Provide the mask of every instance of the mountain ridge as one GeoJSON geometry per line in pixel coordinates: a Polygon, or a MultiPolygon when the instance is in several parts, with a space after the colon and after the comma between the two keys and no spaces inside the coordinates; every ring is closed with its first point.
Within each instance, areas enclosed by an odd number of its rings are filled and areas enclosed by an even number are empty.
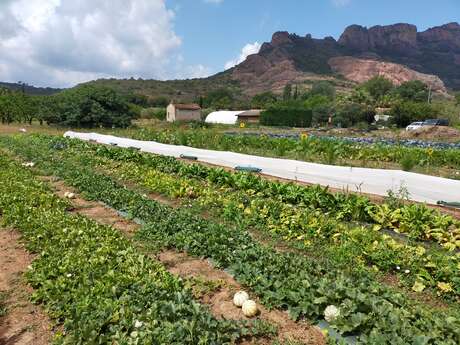
{"type": "MultiPolygon", "coordinates": [[[[274,33],[270,42],[264,43],[258,53],[250,56],[233,70],[233,79],[244,82],[256,78],[276,68],[276,64],[283,64],[292,71],[325,75],[331,75],[338,69],[333,69],[329,62],[333,58],[350,56],[355,58],[400,64],[414,71],[427,75],[437,76],[449,87],[460,90],[460,24],[453,22],[444,25],[433,27],[421,32],[413,24],[399,23],[385,26],[377,25],[369,28],[355,24],[347,27],[337,41],[332,36],[321,39],[312,38],[310,34],[302,37],[296,34],[291,34],[286,31],[279,31],[274,33]]],[[[431,76],[426,81],[432,80],[431,76]]]]}
{"type": "MultiPolygon", "coordinates": [[[[131,92],[145,95],[151,98],[163,97],[180,101],[192,101],[213,91],[224,88],[228,89],[238,98],[246,98],[265,91],[280,93],[286,84],[295,84],[305,88],[317,80],[330,80],[339,89],[349,89],[358,83],[377,75],[382,75],[397,83],[415,78],[429,84],[433,89],[445,94],[446,90],[444,84],[451,89],[460,90],[460,24],[452,22],[419,32],[415,25],[404,23],[367,27],[355,24],[348,26],[337,40],[330,36],[323,38],[313,38],[311,34],[301,36],[284,31],[275,32],[270,42],[263,43],[259,52],[249,56],[239,65],[206,78],[167,81],[135,79],[99,79],[88,83],[109,86],[123,92],[131,92]]],[[[39,88],[54,93],[54,89],[39,88]]],[[[11,84],[15,89],[19,86],[11,84]]]]}

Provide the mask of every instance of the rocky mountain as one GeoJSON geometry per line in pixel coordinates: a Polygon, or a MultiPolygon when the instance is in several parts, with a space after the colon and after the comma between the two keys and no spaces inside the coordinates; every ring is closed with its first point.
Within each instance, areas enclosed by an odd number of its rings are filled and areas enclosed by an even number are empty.
{"type": "Polygon", "coordinates": [[[369,28],[357,25],[348,26],[338,40],[331,37],[316,39],[310,35],[302,36],[285,32],[275,32],[270,42],[264,43],[258,54],[248,56],[246,60],[233,68],[208,78],[164,81],[135,79],[104,79],[92,82],[98,84],[112,87],[122,92],[131,92],[143,94],[152,98],[162,97],[179,101],[192,101],[213,91],[223,88],[229,90],[237,99],[246,99],[250,96],[269,90],[280,93],[286,84],[293,83],[306,89],[316,80],[331,80],[338,90],[346,90],[377,75],[383,75],[397,84],[410,80],[417,79],[431,85],[432,89],[442,94],[446,94],[446,86],[460,91],[460,24],[450,23],[418,33],[416,26],[408,24],[398,24],[386,26],[376,26],[369,28]]]}
{"type": "Polygon", "coordinates": [[[278,32],[273,35],[271,42],[263,44],[259,53],[251,56],[231,71],[233,79],[239,81],[250,94],[265,88],[278,89],[288,82],[300,82],[314,78],[333,78],[335,74],[340,74],[352,81],[361,82],[381,73],[398,84],[406,80],[419,79],[429,84],[438,91],[445,92],[444,84],[453,89],[460,89],[460,24],[450,23],[421,32],[417,32],[417,27],[409,24],[398,24],[386,26],[376,26],[369,28],[357,25],[348,26],[337,42],[334,38],[315,39],[308,35],[303,37],[285,32],[278,32]]]}

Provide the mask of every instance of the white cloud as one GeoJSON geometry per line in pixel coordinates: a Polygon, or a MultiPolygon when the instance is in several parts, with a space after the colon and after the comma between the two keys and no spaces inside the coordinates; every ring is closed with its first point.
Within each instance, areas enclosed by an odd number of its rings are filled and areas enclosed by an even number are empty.
{"type": "Polygon", "coordinates": [[[337,7],[344,7],[350,4],[351,2],[351,0],[332,0],[333,5],[337,7]]]}
{"type": "Polygon", "coordinates": [[[261,45],[258,41],[253,43],[249,43],[244,46],[241,51],[240,56],[235,59],[228,61],[225,65],[225,69],[227,69],[231,68],[240,63],[246,60],[246,58],[250,55],[258,53],[261,47],[261,45]]]}
{"type": "Polygon", "coordinates": [[[0,7],[0,80],[14,81],[22,80],[31,84],[55,86],[70,86],[76,83],[102,77],[135,77],[163,79],[179,76],[195,76],[208,70],[203,66],[186,66],[182,64],[176,65],[181,40],[173,30],[174,12],[166,8],[165,0],[34,0],[2,0],[0,7]]]}

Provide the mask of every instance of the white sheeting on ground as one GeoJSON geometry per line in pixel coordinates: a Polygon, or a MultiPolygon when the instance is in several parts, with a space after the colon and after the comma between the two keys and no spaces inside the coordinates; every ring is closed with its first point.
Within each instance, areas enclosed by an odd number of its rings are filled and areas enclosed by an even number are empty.
{"type": "Polygon", "coordinates": [[[395,170],[361,168],[327,165],[284,159],[262,157],[231,152],[200,149],[184,146],[169,145],[150,141],[143,141],[93,133],[81,133],[69,131],[64,134],[65,137],[75,138],[83,140],[92,140],[102,144],[116,144],[121,147],[136,147],[143,151],[162,155],[178,157],[182,155],[195,156],[200,161],[231,168],[238,166],[249,166],[261,168],[264,174],[287,179],[322,185],[349,191],[366,193],[386,196],[389,190],[398,191],[402,185],[408,190],[410,199],[416,201],[434,204],[439,200],[451,202],[460,201],[460,181],[444,178],[395,170]]]}

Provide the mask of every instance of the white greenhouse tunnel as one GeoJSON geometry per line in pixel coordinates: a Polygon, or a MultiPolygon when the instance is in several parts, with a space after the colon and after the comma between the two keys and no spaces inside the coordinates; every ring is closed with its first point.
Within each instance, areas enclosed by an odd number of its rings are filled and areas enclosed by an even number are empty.
{"type": "Polygon", "coordinates": [[[398,170],[374,169],[328,165],[285,159],[263,157],[224,151],[208,150],[182,146],[164,144],[152,141],[143,141],[94,133],[83,133],[68,131],[63,136],[87,141],[91,140],[103,144],[115,144],[120,147],[135,147],[142,151],[161,155],[177,157],[183,155],[196,157],[200,161],[231,168],[238,166],[248,166],[260,168],[263,174],[281,178],[326,186],[346,191],[357,192],[386,196],[389,190],[397,192],[402,186],[408,191],[410,200],[431,204],[435,204],[439,201],[456,202],[460,201],[460,181],[456,180],[398,170]]]}
{"type": "Polygon", "coordinates": [[[214,111],[207,116],[205,120],[206,123],[214,124],[218,124],[233,125],[237,123],[238,119],[238,115],[239,115],[245,112],[243,111],[214,111]]]}

